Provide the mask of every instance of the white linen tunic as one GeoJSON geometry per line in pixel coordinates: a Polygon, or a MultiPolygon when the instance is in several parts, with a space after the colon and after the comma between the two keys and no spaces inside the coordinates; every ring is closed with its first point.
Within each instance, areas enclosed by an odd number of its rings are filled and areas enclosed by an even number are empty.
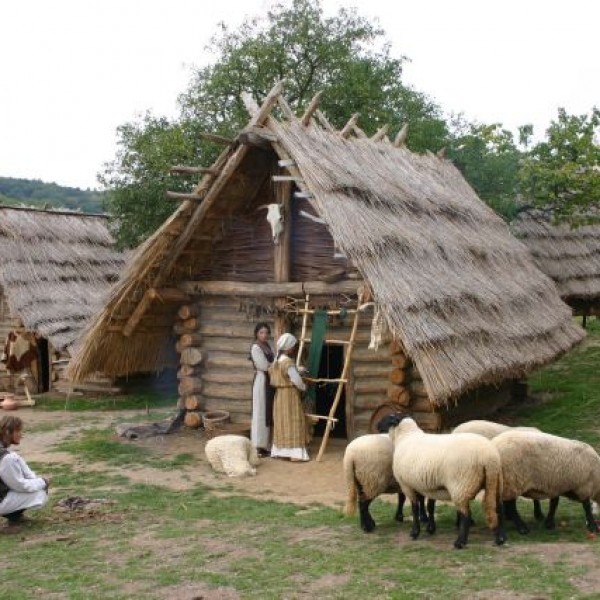
{"type": "Polygon", "coordinates": [[[0,477],[10,489],[7,495],[0,504],[0,515],[6,515],[16,511],[41,507],[47,502],[48,496],[45,490],[46,484],[43,478],[37,476],[28,466],[24,460],[16,452],[10,452],[0,460],[0,477]]]}
{"type": "Polygon", "coordinates": [[[254,447],[269,450],[270,446],[270,427],[266,427],[266,403],[265,384],[267,375],[266,373],[270,365],[263,351],[258,344],[253,344],[251,348],[251,357],[256,370],[252,391],[252,399],[251,442],[254,447]]]}

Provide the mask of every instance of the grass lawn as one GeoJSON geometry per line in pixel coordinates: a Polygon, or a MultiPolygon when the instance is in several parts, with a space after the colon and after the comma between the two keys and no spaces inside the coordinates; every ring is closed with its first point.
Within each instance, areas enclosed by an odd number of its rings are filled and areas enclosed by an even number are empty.
{"type": "MultiPolygon", "coordinates": [[[[54,488],[52,503],[71,494],[112,501],[88,513],[60,512],[50,506],[34,516],[34,522],[13,534],[0,533],[0,598],[13,600],[35,598],[223,598],[362,598],[466,598],[529,599],[600,598],[600,540],[587,539],[581,506],[563,499],[559,507],[557,531],[548,532],[534,522],[532,534],[522,537],[509,527],[509,543],[503,547],[493,547],[491,533],[484,528],[480,506],[474,505],[475,525],[467,548],[459,552],[451,548],[455,533],[453,511],[443,506],[439,511],[438,533],[412,542],[408,536],[409,523],[394,524],[392,505],[379,499],[372,507],[378,529],[371,535],[362,534],[355,518],[346,518],[337,510],[318,505],[300,506],[242,497],[231,487],[213,489],[200,483],[188,491],[177,491],[162,485],[133,483],[127,476],[128,467],[151,462],[161,472],[172,469],[194,469],[194,459],[185,453],[166,460],[141,447],[116,441],[106,428],[88,428],[82,435],[62,441],[55,450],[75,455],[93,468],[82,471],[54,462],[35,464],[36,470],[52,475],[54,488]]],[[[511,412],[511,418],[559,434],[584,439],[600,449],[600,328],[594,320],[586,344],[530,379],[534,401],[511,412]]],[[[166,404],[142,397],[113,405],[110,398],[103,410],[147,407],[158,414],[166,404]]],[[[79,398],[69,409],[75,413],[99,407],[79,398]]],[[[531,502],[522,502],[521,513],[532,523],[531,502]]],[[[64,400],[44,405],[40,409],[64,409],[64,400]]]]}

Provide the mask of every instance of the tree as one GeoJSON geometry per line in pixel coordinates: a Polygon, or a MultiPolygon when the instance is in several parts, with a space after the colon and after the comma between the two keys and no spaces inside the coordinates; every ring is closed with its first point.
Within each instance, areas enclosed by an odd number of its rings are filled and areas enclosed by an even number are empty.
{"type": "Polygon", "coordinates": [[[276,6],[263,17],[252,19],[235,31],[224,25],[208,47],[215,53],[214,63],[197,70],[188,88],[180,97],[181,117],[176,123],[148,115],[140,122],[126,124],[118,129],[120,150],[115,160],[108,164],[99,180],[110,190],[108,207],[116,219],[118,240],[124,245],[135,245],[153,231],[172,209],[164,200],[164,190],[186,185],[167,176],[169,166],[176,163],[209,165],[216,152],[215,146],[200,141],[196,132],[207,131],[232,136],[250,119],[240,99],[241,92],[250,91],[259,103],[278,80],[286,79],[285,96],[296,110],[302,110],[318,90],[325,90],[322,108],[334,125],[340,128],[355,111],[361,113],[360,125],[370,135],[387,122],[397,131],[405,121],[411,125],[408,144],[413,150],[438,149],[444,145],[448,132],[438,106],[426,96],[404,85],[401,80],[404,57],[393,57],[382,30],[350,10],[342,9],[334,17],[324,18],[320,0],[292,0],[276,6]]]}
{"type": "Polygon", "coordinates": [[[600,126],[600,110],[593,108],[590,114],[570,115],[562,107],[558,112],[558,117],[551,124],[546,133],[546,139],[534,146],[524,160],[520,176],[523,195],[527,201],[543,207],[551,207],[557,220],[571,220],[576,221],[589,215],[589,208],[600,207],[600,146],[597,138],[600,126]]]}
{"type": "MultiPolygon", "coordinates": [[[[448,151],[450,157],[479,196],[483,200],[507,220],[511,220],[517,213],[516,199],[518,192],[520,162],[522,153],[515,143],[513,134],[498,124],[487,125],[466,122],[460,114],[452,120],[451,142],[448,151]]],[[[526,135],[531,135],[531,126],[526,125],[520,128],[520,137],[523,141],[526,135]]]]}

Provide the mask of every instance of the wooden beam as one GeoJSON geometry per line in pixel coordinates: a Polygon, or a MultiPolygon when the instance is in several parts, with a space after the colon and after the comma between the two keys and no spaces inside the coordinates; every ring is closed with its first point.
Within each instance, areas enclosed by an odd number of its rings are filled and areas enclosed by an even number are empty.
{"type": "Polygon", "coordinates": [[[274,182],[283,183],[295,182],[298,178],[292,175],[273,175],[272,177],[272,181],[274,182]]]}
{"type": "Polygon", "coordinates": [[[389,124],[386,124],[381,127],[378,130],[371,138],[372,141],[379,141],[383,139],[387,133],[389,129],[389,124]]]}
{"type": "Polygon", "coordinates": [[[352,127],[352,130],[359,139],[366,139],[368,138],[367,134],[357,125],[355,123],[352,127]]]}
{"type": "Polygon", "coordinates": [[[204,199],[204,195],[199,195],[195,193],[183,193],[170,191],[166,191],[165,195],[165,199],[171,201],[188,201],[199,202],[204,199]]]}
{"type": "Polygon", "coordinates": [[[197,167],[181,165],[175,165],[170,168],[170,173],[181,174],[206,174],[217,175],[219,170],[209,167],[197,167]]]}
{"type": "Polygon", "coordinates": [[[315,116],[321,125],[324,129],[330,132],[335,132],[335,129],[328,120],[324,114],[320,109],[316,109],[318,110],[315,110],[315,116]]]}
{"type": "Polygon", "coordinates": [[[296,117],[290,106],[284,97],[280,95],[277,99],[277,101],[282,110],[283,113],[287,119],[291,121],[296,119],[296,117]]]}
{"type": "Polygon", "coordinates": [[[409,127],[408,123],[405,123],[400,130],[396,136],[393,143],[394,147],[400,147],[404,145],[406,141],[408,133],[408,129],[409,127]]]}
{"type": "Polygon", "coordinates": [[[340,132],[340,136],[344,138],[348,138],[352,132],[353,128],[356,124],[359,117],[359,113],[354,113],[340,132]]]}
{"type": "Polygon", "coordinates": [[[230,145],[234,143],[234,140],[226,137],[211,133],[207,132],[201,132],[197,135],[202,138],[215,143],[223,145],[230,145]]]}
{"type": "Polygon", "coordinates": [[[252,126],[254,127],[247,127],[242,130],[238,136],[238,140],[240,144],[265,148],[270,148],[272,143],[278,141],[278,139],[272,132],[265,128],[252,126]]]}
{"type": "Polygon", "coordinates": [[[318,108],[324,91],[318,91],[312,99],[301,118],[301,124],[304,126],[308,126],[310,122],[312,116],[318,108]]]}
{"type": "Polygon", "coordinates": [[[191,300],[189,295],[178,288],[150,288],[148,292],[152,300],[157,300],[164,303],[167,302],[190,302],[191,300]]]}
{"type": "MultiPolygon", "coordinates": [[[[284,228],[279,238],[279,242],[274,248],[274,278],[275,282],[282,283],[289,282],[291,274],[291,246],[292,232],[291,205],[292,181],[284,181],[275,186],[275,201],[281,207],[284,228]]],[[[276,339],[288,330],[288,320],[285,315],[279,311],[277,311],[274,322],[274,335],[276,339]]],[[[275,300],[277,309],[282,309],[285,305],[285,296],[275,300]]]]}
{"type": "Polygon", "coordinates": [[[358,289],[365,283],[358,280],[344,280],[333,283],[328,283],[320,281],[260,283],[233,281],[183,281],[178,288],[190,295],[221,295],[255,297],[299,296],[304,297],[306,293],[317,295],[347,294],[351,295],[356,294],[358,289]]]}

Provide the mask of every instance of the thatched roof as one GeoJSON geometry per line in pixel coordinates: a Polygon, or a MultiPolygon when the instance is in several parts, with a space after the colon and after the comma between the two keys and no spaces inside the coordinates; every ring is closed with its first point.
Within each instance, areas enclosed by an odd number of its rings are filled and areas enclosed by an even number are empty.
{"type": "MultiPolygon", "coordinates": [[[[472,387],[520,376],[556,358],[581,340],[584,332],[572,321],[570,309],[560,300],[553,282],[536,268],[525,247],[511,236],[505,223],[478,198],[459,172],[449,161],[430,154],[421,157],[391,143],[383,133],[370,140],[354,124],[339,132],[330,129],[323,115],[318,115],[322,128],[313,119],[307,127],[294,117],[274,89],[260,109],[247,100],[252,117],[251,126],[261,125],[279,158],[284,160],[319,216],[324,219],[337,246],[351,259],[373,291],[395,337],[401,341],[420,372],[431,400],[440,406],[472,387]],[[268,115],[274,99],[280,103],[287,118],[280,121],[268,115]],[[345,137],[353,129],[358,137],[345,137]]],[[[249,198],[248,174],[260,172],[262,152],[241,143],[228,148],[213,167],[221,174],[204,180],[197,191],[205,196],[199,206],[186,201],[139,250],[104,310],[95,321],[70,372],[78,380],[95,367],[109,373],[154,369],[164,356],[166,335],[150,328],[134,331],[129,338],[113,331],[116,312],[125,319],[139,307],[145,291],[154,284],[175,285],[189,267],[181,251],[213,233],[219,209],[236,210],[249,198]],[[231,183],[231,172],[239,172],[244,185],[231,183]],[[173,248],[179,258],[174,264],[173,248]]]]}
{"type": "Polygon", "coordinates": [[[535,209],[531,209],[522,213],[511,225],[512,232],[526,245],[539,269],[552,278],[555,282],[562,298],[569,303],[591,302],[600,303],[600,224],[586,225],[572,227],[567,223],[553,224],[552,212],[535,209]]]}
{"type": "Polygon", "coordinates": [[[13,315],[19,317],[27,329],[38,332],[49,340],[54,347],[61,350],[70,348],[80,335],[88,319],[103,306],[110,285],[117,279],[124,265],[124,257],[113,248],[114,241],[107,228],[107,218],[101,215],[87,215],[75,212],[42,210],[1,206],[0,211],[0,283],[13,315]]]}

